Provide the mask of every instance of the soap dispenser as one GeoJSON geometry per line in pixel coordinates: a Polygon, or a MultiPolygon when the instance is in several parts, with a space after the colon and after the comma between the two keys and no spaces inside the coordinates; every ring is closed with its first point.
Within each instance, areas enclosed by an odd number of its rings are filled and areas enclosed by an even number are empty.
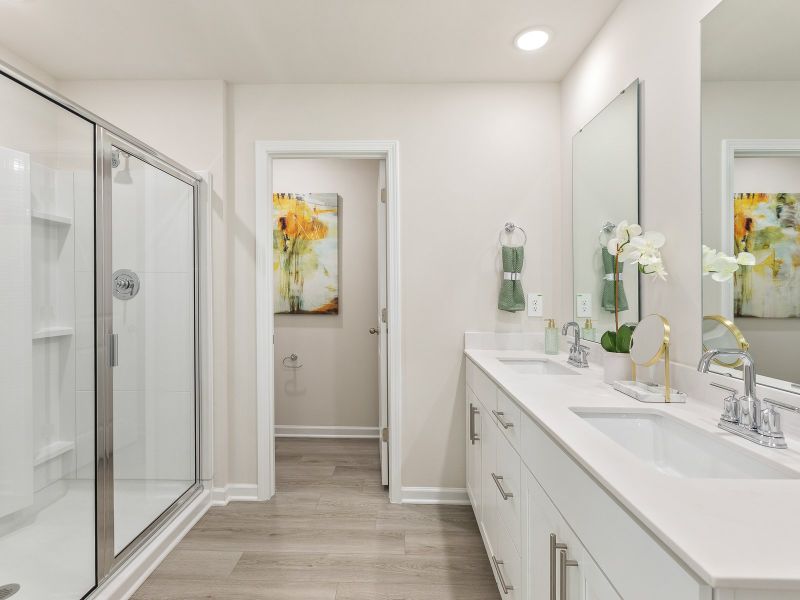
{"type": "Polygon", "coordinates": [[[596,330],[592,322],[592,318],[587,318],[582,329],[581,334],[582,339],[589,341],[596,341],[596,330]]]}
{"type": "Polygon", "coordinates": [[[558,354],[559,350],[559,333],[556,324],[555,319],[547,319],[545,329],[545,353],[552,355],[558,354]]]}

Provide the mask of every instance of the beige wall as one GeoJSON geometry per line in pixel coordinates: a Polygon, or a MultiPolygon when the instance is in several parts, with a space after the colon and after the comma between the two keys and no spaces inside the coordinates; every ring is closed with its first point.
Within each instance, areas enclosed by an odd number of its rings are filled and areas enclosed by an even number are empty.
{"type": "Polygon", "coordinates": [[[340,197],[339,214],[339,315],[275,315],[275,421],[277,426],[343,426],[378,427],[378,338],[369,334],[369,328],[378,324],[378,259],[377,209],[379,178],[379,161],[342,159],[280,159],[273,163],[274,191],[288,193],[338,193],[340,197]],[[302,366],[298,369],[283,367],[282,358],[296,353],[302,366]]]}
{"type": "Polygon", "coordinates": [[[505,220],[514,220],[529,231],[528,260],[524,281],[527,291],[543,292],[548,314],[553,308],[559,274],[552,268],[554,216],[559,199],[558,85],[554,84],[466,85],[240,85],[231,86],[236,194],[232,208],[237,225],[231,282],[237,292],[229,326],[233,334],[229,351],[230,378],[233,383],[231,425],[237,436],[232,441],[231,481],[254,482],[256,478],[255,383],[254,144],[255,140],[307,139],[399,139],[401,211],[402,283],[403,486],[464,486],[464,400],[463,331],[468,330],[517,330],[541,328],[541,320],[498,312],[496,307],[499,284],[497,235],[505,220]]]}
{"type": "MultiPolygon", "coordinates": [[[[663,254],[670,275],[668,283],[643,281],[643,314],[657,312],[666,316],[672,325],[674,358],[681,363],[695,364],[701,352],[700,180],[700,21],[719,0],[623,0],[619,6],[562,82],[562,169],[563,197],[562,236],[568,242],[571,236],[571,137],[637,76],[641,81],[641,221],[645,229],[661,230],[668,238],[663,254]]],[[[571,283],[565,278],[563,288],[564,298],[571,297],[571,283]]],[[[571,272],[571,257],[565,251],[563,271],[571,272]]]]}

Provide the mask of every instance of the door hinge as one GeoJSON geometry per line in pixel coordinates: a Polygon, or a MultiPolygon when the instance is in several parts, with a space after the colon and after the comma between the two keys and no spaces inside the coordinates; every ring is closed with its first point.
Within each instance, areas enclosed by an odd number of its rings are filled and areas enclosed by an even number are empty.
{"type": "Polygon", "coordinates": [[[387,202],[387,192],[386,188],[382,188],[380,192],[380,202],[386,204],[387,202]]]}
{"type": "Polygon", "coordinates": [[[386,308],[382,308],[381,311],[381,320],[385,325],[387,322],[387,310],[386,308]]]}
{"type": "Polygon", "coordinates": [[[389,431],[388,427],[384,427],[381,433],[381,437],[382,441],[388,443],[389,439],[389,431]]]}

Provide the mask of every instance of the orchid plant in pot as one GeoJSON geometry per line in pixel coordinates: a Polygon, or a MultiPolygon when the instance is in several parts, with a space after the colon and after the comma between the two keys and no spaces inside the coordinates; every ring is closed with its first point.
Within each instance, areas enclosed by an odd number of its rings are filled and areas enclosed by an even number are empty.
{"type": "Polygon", "coordinates": [[[635,324],[620,324],[619,307],[620,267],[622,263],[636,264],[639,272],[650,276],[654,279],[666,280],[668,275],[660,252],[667,239],[662,233],[655,231],[644,232],[641,226],[622,221],[615,228],[613,237],[608,241],[607,248],[610,255],[614,257],[614,270],[613,274],[615,330],[606,331],[601,338],[601,346],[605,350],[604,361],[605,381],[610,384],[617,380],[628,380],[631,374],[630,347],[635,324]]]}

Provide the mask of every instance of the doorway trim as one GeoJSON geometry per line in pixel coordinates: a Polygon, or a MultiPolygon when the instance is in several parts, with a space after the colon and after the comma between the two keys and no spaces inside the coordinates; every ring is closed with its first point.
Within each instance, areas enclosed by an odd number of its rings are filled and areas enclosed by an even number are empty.
{"type": "Polygon", "coordinates": [[[387,347],[389,446],[389,498],[392,503],[402,502],[401,479],[402,404],[401,303],[399,156],[399,142],[392,140],[337,141],[275,141],[261,140],[255,142],[256,206],[256,294],[257,436],[257,464],[258,500],[267,500],[275,494],[275,444],[274,351],[273,252],[271,222],[273,183],[273,160],[288,158],[339,158],[384,160],[386,167],[387,238],[387,347]]]}

